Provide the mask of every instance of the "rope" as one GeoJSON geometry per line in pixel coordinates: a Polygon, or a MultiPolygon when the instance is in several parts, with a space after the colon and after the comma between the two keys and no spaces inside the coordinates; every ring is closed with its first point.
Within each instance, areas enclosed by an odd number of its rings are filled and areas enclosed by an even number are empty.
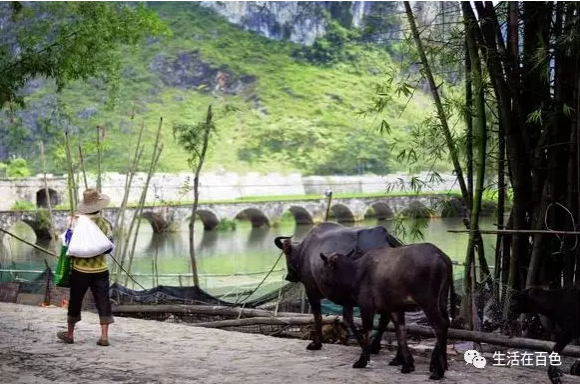
{"type": "MultiPolygon", "coordinates": [[[[252,296],[261,286],[273,271],[277,265],[283,254],[283,251],[281,251],[279,256],[278,258],[270,270],[267,274],[253,291],[248,295],[244,298],[244,300],[252,296]]],[[[240,298],[238,298],[234,304],[235,305],[239,304],[240,300],[240,298]]]]}
{"type": "Polygon", "coordinates": [[[133,278],[133,275],[132,275],[124,269],[120,263],[110,254],[109,255],[110,257],[127,276],[128,277],[137,285],[143,290],[146,290],[142,285],[133,278]]]}
{"type": "MultiPolygon", "coordinates": [[[[548,214],[550,209],[553,205],[557,205],[564,209],[569,215],[571,219],[573,227],[573,230],[576,230],[576,225],[573,214],[571,213],[569,209],[562,204],[558,202],[552,202],[547,207],[545,212],[544,223],[546,228],[550,231],[556,231],[549,227],[548,222],[548,214]]],[[[555,233],[555,235],[561,243],[560,250],[559,252],[562,252],[564,247],[564,240],[559,234],[555,233]]],[[[578,237],[579,236],[575,235],[575,242],[573,247],[569,251],[575,250],[578,244],[578,237]]]]}

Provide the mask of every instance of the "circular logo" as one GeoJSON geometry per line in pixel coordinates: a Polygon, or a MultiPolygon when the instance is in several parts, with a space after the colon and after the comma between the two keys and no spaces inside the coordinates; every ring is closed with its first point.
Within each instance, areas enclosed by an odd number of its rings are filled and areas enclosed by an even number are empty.
{"type": "Polygon", "coordinates": [[[487,363],[485,357],[479,355],[475,357],[474,357],[472,361],[473,366],[479,369],[481,369],[485,367],[487,363]]]}
{"type": "Polygon", "coordinates": [[[464,353],[464,360],[465,360],[467,364],[472,364],[472,362],[475,357],[479,356],[479,352],[475,350],[469,350],[464,353]]]}

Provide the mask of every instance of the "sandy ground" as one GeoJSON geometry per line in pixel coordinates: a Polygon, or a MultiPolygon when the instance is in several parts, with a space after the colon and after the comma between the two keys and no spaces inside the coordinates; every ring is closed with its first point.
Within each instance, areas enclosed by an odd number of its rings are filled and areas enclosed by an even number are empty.
{"type": "MultiPolygon", "coordinates": [[[[393,351],[384,351],[373,359],[368,368],[356,370],[350,367],[358,356],[358,348],[335,345],[325,345],[322,351],[306,351],[306,341],[285,339],[227,331],[199,328],[188,325],[116,317],[116,323],[111,326],[110,347],[102,347],[95,345],[98,338],[98,319],[95,314],[83,312],[83,321],[79,323],[73,346],[57,341],[56,332],[65,328],[66,311],[60,308],[44,308],[4,303],[0,303],[0,383],[132,383],[268,383],[434,383],[428,379],[428,362],[425,357],[415,356],[416,372],[402,375],[397,368],[386,365],[393,355],[393,351]]],[[[549,383],[545,372],[521,367],[508,368],[488,366],[482,370],[464,363],[461,355],[450,356],[449,370],[441,383],[511,383],[516,384],[549,383]]],[[[564,376],[563,383],[579,383],[578,377],[564,376]]]]}

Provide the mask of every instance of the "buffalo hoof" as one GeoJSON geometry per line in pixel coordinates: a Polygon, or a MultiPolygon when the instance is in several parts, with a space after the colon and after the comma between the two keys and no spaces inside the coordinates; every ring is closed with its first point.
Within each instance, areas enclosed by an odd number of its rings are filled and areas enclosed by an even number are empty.
{"type": "Polygon", "coordinates": [[[562,384],[561,377],[563,374],[561,370],[554,366],[550,366],[548,369],[548,376],[552,384],[562,384]]]}
{"type": "Polygon", "coordinates": [[[441,380],[444,376],[445,375],[441,372],[437,372],[436,370],[436,372],[432,372],[430,376],[429,375],[429,379],[434,380],[441,380]]]}
{"type": "Polygon", "coordinates": [[[360,358],[360,359],[356,361],[353,365],[353,368],[365,368],[367,365],[368,360],[364,358],[360,358]]]}
{"type": "Polygon", "coordinates": [[[311,342],[307,347],[307,350],[320,350],[322,348],[322,344],[320,343],[311,342]]]}
{"type": "Polygon", "coordinates": [[[397,356],[394,357],[389,363],[390,366],[398,366],[403,365],[404,361],[403,358],[397,355],[397,356]]]}
{"type": "Polygon", "coordinates": [[[401,369],[401,373],[405,374],[408,373],[413,372],[415,369],[414,364],[404,364],[401,369]]]}
{"type": "Polygon", "coordinates": [[[370,353],[373,354],[379,354],[381,347],[380,342],[378,343],[373,342],[370,347],[369,350],[370,353]]]}

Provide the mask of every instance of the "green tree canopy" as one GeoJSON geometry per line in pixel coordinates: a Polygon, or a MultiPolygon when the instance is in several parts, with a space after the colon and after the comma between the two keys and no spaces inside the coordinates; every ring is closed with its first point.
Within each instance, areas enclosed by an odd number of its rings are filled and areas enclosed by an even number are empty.
{"type": "Polygon", "coordinates": [[[113,96],[119,74],[121,57],[126,46],[132,46],[148,36],[169,33],[155,13],[147,9],[142,4],[113,2],[12,2],[0,4],[0,18],[3,22],[0,44],[0,108],[14,104],[23,105],[22,89],[29,80],[39,77],[54,79],[59,90],[74,80],[86,80],[91,77],[100,77],[107,83],[113,96]]]}

